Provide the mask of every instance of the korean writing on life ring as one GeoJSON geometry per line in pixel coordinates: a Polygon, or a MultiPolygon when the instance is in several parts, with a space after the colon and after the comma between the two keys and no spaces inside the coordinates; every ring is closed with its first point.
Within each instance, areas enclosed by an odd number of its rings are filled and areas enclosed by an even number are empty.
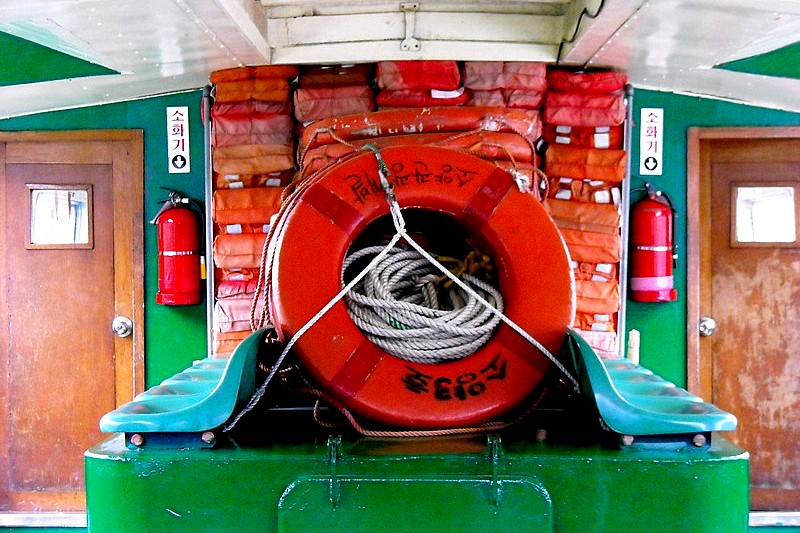
{"type": "MultiPolygon", "coordinates": [[[[411,185],[424,186],[429,183],[443,184],[461,188],[471,181],[478,172],[445,162],[438,163],[437,167],[432,169],[425,161],[414,161],[410,169],[402,162],[396,162],[391,165],[389,180],[394,187],[405,187],[411,185]]],[[[384,193],[378,176],[355,173],[344,176],[356,202],[363,203],[372,195],[384,193]]]]}
{"type": "Polygon", "coordinates": [[[406,365],[407,373],[400,379],[407,390],[416,394],[431,394],[439,401],[459,400],[464,401],[472,397],[478,397],[487,390],[493,380],[504,380],[507,373],[508,360],[498,353],[488,364],[476,372],[465,372],[455,377],[441,376],[435,376],[428,374],[411,365],[406,365]]]}

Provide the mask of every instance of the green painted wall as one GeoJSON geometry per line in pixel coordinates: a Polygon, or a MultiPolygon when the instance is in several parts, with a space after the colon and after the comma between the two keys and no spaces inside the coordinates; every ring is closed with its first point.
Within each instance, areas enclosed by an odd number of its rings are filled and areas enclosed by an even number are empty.
{"type": "MultiPolygon", "coordinates": [[[[0,120],[0,130],[64,130],[73,129],[134,128],[144,130],[145,150],[145,217],[148,221],[158,210],[164,194],[160,187],[175,188],[198,200],[204,196],[202,133],[200,118],[201,91],[189,92],[122,103],[0,120]],[[165,106],[186,105],[191,109],[191,175],[168,175],[166,163],[166,127],[165,106]]],[[[664,175],[651,181],[674,198],[678,211],[678,243],[682,252],[686,249],[685,219],[686,213],[686,129],[692,126],[759,126],[800,125],[800,114],[776,111],[686,96],[642,90],[635,92],[635,118],[643,106],[665,108],[664,175]]],[[[147,385],[151,386],[188,366],[192,360],[206,354],[205,304],[183,307],[158,306],[154,302],[157,280],[155,229],[147,224],[145,231],[145,308],[147,385]]],[[[661,304],[639,304],[627,301],[628,329],[637,328],[642,334],[641,360],[643,364],[676,383],[685,384],[686,257],[682,254],[676,276],[679,298],[678,302],[661,304]]],[[[638,144],[634,141],[632,155],[634,185],[638,184],[638,144]]],[[[79,532],[83,529],[37,529],[43,532],[79,532]]],[[[768,532],[779,528],[759,528],[752,531],[768,532]]],[[[22,531],[22,528],[0,529],[6,532],[22,531]]],[[[638,129],[634,128],[634,140],[638,139],[638,129]]]]}
{"type": "MultiPolygon", "coordinates": [[[[671,197],[675,204],[678,214],[676,219],[678,230],[676,237],[680,255],[678,268],[675,273],[675,282],[679,296],[676,302],[652,304],[627,302],[627,330],[636,329],[641,332],[641,363],[665,378],[685,387],[686,381],[686,223],[686,150],[687,128],[692,127],[750,126],[800,126],[800,114],[784,112],[694,97],[638,89],[634,95],[634,121],[638,123],[641,107],[664,108],[663,176],[647,176],[648,180],[671,197]]],[[[632,188],[640,186],[643,182],[639,174],[639,129],[637,124],[633,130],[632,157],[632,188]]]]}
{"type": "MultiPolygon", "coordinates": [[[[173,188],[202,202],[204,195],[204,171],[203,132],[201,118],[202,91],[183,93],[113,104],[19,117],[0,121],[0,130],[8,131],[29,130],[128,129],[140,129],[144,131],[144,172],[145,176],[144,209],[145,221],[149,221],[158,211],[166,194],[160,187],[173,188]],[[169,174],[167,164],[166,106],[188,106],[190,111],[191,174],[169,174]]],[[[154,304],[157,290],[156,226],[145,224],[145,354],[147,387],[151,386],[189,366],[193,360],[204,357],[207,352],[205,301],[199,305],[172,307],[154,304]]]]}
{"type": "Polygon", "coordinates": [[[116,71],[52,49],[7,33],[0,32],[0,47],[3,51],[5,58],[13,58],[13,60],[0,61],[0,86],[33,83],[44,81],[89,76],[119,74],[116,71]],[[24,64],[24,68],[19,67],[24,64]]]}

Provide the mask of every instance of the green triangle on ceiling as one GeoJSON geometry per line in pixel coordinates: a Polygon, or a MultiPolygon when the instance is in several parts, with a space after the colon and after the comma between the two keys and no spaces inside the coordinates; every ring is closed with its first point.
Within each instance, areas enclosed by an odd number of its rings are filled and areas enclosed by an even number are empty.
{"type": "Polygon", "coordinates": [[[800,79],[800,41],[763,54],[716,65],[714,68],[718,68],[732,71],[776,77],[800,79]]]}
{"type": "Polygon", "coordinates": [[[0,86],[4,86],[99,75],[119,74],[119,72],[73,56],[7,33],[0,32],[0,48],[3,52],[4,57],[14,59],[0,62],[0,86]]]}

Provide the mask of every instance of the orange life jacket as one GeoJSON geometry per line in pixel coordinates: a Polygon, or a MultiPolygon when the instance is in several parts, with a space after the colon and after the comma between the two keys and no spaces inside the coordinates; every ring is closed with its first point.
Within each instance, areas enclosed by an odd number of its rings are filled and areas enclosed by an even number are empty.
{"type": "Polygon", "coordinates": [[[619,235],[620,229],[621,217],[618,207],[611,204],[582,203],[548,198],[544,204],[559,229],[569,229],[615,235],[619,235]]]}
{"type": "MultiPolygon", "coordinates": [[[[221,332],[244,331],[251,331],[250,316],[252,301],[251,297],[244,297],[242,298],[227,298],[217,300],[214,307],[214,329],[221,332]]],[[[261,309],[257,308],[255,312],[259,313],[261,309]]]]}
{"type": "Polygon", "coordinates": [[[288,80],[283,78],[253,78],[233,81],[224,81],[216,84],[214,90],[214,99],[218,102],[245,102],[251,100],[256,100],[274,102],[281,102],[290,100],[290,88],[288,80]]]}
{"type": "Polygon", "coordinates": [[[342,65],[322,65],[318,66],[314,65],[301,67],[298,79],[298,87],[302,88],[316,86],[353,85],[370,85],[374,76],[374,68],[371,64],[363,63],[364,64],[342,65]]]}
{"type": "Polygon", "coordinates": [[[618,337],[616,332],[577,330],[578,332],[602,359],[612,359],[619,358],[618,347],[618,337]]]}
{"type": "Polygon", "coordinates": [[[533,62],[465,61],[463,69],[463,82],[465,87],[477,90],[508,89],[523,89],[528,91],[541,93],[545,91],[547,86],[546,77],[546,63],[533,62]]]}
{"type": "Polygon", "coordinates": [[[621,256],[621,240],[620,235],[614,235],[606,233],[591,232],[578,230],[567,228],[559,228],[569,251],[571,259],[579,262],[596,263],[619,263],[621,256]]]}
{"type": "Polygon", "coordinates": [[[563,144],[578,147],[605,149],[622,149],[624,145],[624,126],[611,126],[583,127],[549,124],[545,124],[543,128],[543,138],[549,144],[563,144]]]}
{"type": "Polygon", "coordinates": [[[376,101],[381,108],[394,107],[418,107],[441,106],[451,106],[462,105],[466,103],[469,96],[462,86],[452,91],[444,91],[429,89],[402,89],[394,90],[386,89],[382,90],[377,94],[376,101]]]}
{"type": "Polygon", "coordinates": [[[248,326],[248,330],[224,332],[217,331],[213,331],[213,349],[212,356],[215,358],[225,358],[229,357],[240,343],[252,333],[248,326]]]}
{"type": "Polygon", "coordinates": [[[240,102],[225,102],[215,101],[211,108],[211,115],[212,121],[218,118],[233,115],[237,116],[242,115],[249,115],[255,113],[277,114],[290,115],[292,112],[291,100],[274,101],[251,100],[240,102]]]}
{"type": "Polygon", "coordinates": [[[541,108],[544,100],[544,92],[539,92],[534,90],[520,89],[503,89],[481,90],[469,89],[469,98],[466,105],[479,106],[499,106],[512,108],[535,109],[541,108]]]}
{"type": "Polygon", "coordinates": [[[301,122],[307,122],[336,116],[370,112],[376,108],[372,90],[367,84],[361,85],[341,85],[321,86],[315,85],[297,88],[294,92],[294,114],[296,119],[301,122]]]}
{"type": "Polygon", "coordinates": [[[283,144],[268,145],[250,144],[214,148],[212,152],[212,163],[214,171],[224,174],[266,174],[294,168],[294,152],[291,146],[283,144]]]}
{"type": "Polygon", "coordinates": [[[232,298],[244,298],[242,297],[252,298],[255,292],[257,284],[257,279],[253,278],[248,280],[223,280],[216,284],[215,288],[216,292],[216,297],[219,299],[232,298]]]}
{"type": "Polygon", "coordinates": [[[246,174],[213,172],[214,185],[215,189],[234,189],[246,187],[255,187],[268,186],[272,187],[289,185],[292,181],[294,176],[294,169],[290,169],[262,174],[246,174]]]}
{"type": "Polygon", "coordinates": [[[225,234],[264,233],[268,232],[271,219],[279,211],[282,201],[285,188],[281,187],[260,187],[256,188],[228,189],[220,189],[214,192],[212,201],[214,222],[218,229],[218,233],[225,234]]]}
{"type": "Polygon", "coordinates": [[[620,125],[625,121],[627,113],[624,100],[621,94],[565,92],[548,91],[545,98],[544,119],[546,123],[572,126],[591,127],[620,125]]]}
{"type": "Polygon", "coordinates": [[[623,150],[581,148],[556,144],[548,146],[545,156],[545,172],[550,178],[563,177],[594,180],[599,180],[616,183],[621,182],[626,175],[627,159],[627,153],[623,150]]]}
{"type": "MultiPolygon", "coordinates": [[[[266,235],[262,233],[253,233],[249,234],[233,234],[217,235],[214,240],[213,246],[215,266],[221,269],[258,269],[260,265],[262,252],[266,235]]],[[[240,279],[250,279],[245,277],[240,279]]]]}
{"type": "Polygon", "coordinates": [[[283,145],[293,146],[293,123],[291,117],[283,114],[267,113],[257,113],[228,114],[219,116],[212,120],[211,142],[213,146],[218,147],[241,145],[263,144],[270,145],[283,145]]]}
{"type": "Polygon", "coordinates": [[[298,67],[294,65],[261,65],[259,66],[253,66],[237,67],[219,70],[212,72],[210,76],[210,83],[215,84],[227,81],[234,81],[258,78],[283,78],[290,79],[295,78],[298,74],[298,67]]]}
{"type": "Polygon", "coordinates": [[[583,72],[577,72],[560,69],[553,69],[548,71],[547,76],[548,86],[551,91],[596,93],[610,93],[623,90],[628,81],[627,75],[621,72],[609,71],[583,72]]]}
{"type": "Polygon", "coordinates": [[[616,318],[618,314],[593,314],[577,312],[572,326],[579,330],[606,332],[615,332],[617,328],[616,318]]]}
{"type": "Polygon", "coordinates": [[[612,314],[618,312],[620,308],[620,295],[619,284],[615,281],[600,281],[576,280],[576,311],[589,314],[612,314]]]}
{"type": "Polygon", "coordinates": [[[577,179],[562,177],[554,179],[551,179],[549,183],[549,196],[556,199],[577,202],[589,202],[601,204],[608,204],[619,205],[621,198],[621,190],[618,185],[608,182],[600,180],[577,179]]]}

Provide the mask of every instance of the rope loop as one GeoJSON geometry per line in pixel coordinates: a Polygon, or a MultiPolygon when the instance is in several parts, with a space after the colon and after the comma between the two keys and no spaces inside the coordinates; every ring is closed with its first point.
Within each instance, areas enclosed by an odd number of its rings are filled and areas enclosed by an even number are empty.
{"type": "MultiPolygon", "coordinates": [[[[366,337],[384,351],[409,362],[434,363],[458,359],[471,355],[488,342],[501,319],[459,286],[455,286],[416,250],[395,246],[345,297],[350,317],[366,337]]],[[[456,273],[472,291],[481,296],[502,314],[503,308],[502,296],[495,287],[466,272],[476,272],[482,267],[474,260],[475,251],[463,261],[454,261],[456,273]]],[[[383,246],[372,246],[354,252],[345,259],[343,266],[343,276],[348,267],[360,259],[376,255],[383,250],[383,246]]]]}

